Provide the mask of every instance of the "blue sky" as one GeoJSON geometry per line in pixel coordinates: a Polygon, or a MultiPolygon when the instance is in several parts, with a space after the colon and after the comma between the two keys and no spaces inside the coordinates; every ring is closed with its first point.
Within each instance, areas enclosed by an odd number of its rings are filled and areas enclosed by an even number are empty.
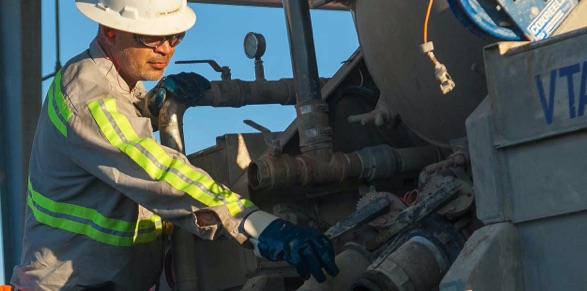
{"type": "MultiPolygon", "coordinates": [[[[250,7],[191,3],[190,6],[195,10],[197,17],[196,24],[187,34],[183,42],[178,47],[172,61],[203,59],[214,59],[220,66],[230,66],[233,79],[254,80],[254,62],[245,56],[242,45],[244,36],[249,32],[256,32],[264,35],[267,42],[267,50],[263,58],[266,79],[273,80],[292,77],[291,63],[284,11],[280,8],[250,7]]],[[[187,111],[184,118],[184,131],[186,143],[186,152],[189,154],[214,145],[216,137],[227,133],[256,132],[241,121],[245,119],[251,119],[273,131],[283,131],[295,117],[294,106],[268,105],[257,105],[238,108],[220,108],[204,107],[192,108],[187,111]]],[[[351,14],[347,11],[334,11],[312,10],[312,19],[319,73],[321,77],[330,77],[339,69],[341,65],[358,47],[358,41],[351,14]]],[[[61,60],[62,66],[69,59],[87,48],[97,32],[97,24],[84,17],[75,7],[74,0],[60,0],[60,18],[61,60]]],[[[53,72],[55,65],[55,0],[42,0],[43,76],[53,72]]],[[[211,80],[220,80],[220,74],[215,72],[207,65],[181,65],[171,64],[164,74],[172,74],[184,71],[194,71],[211,80]]],[[[43,81],[43,93],[48,90],[50,80],[43,81]]],[[[149,82],[145,85],[149,90],[156,82],[149,82]]]]}

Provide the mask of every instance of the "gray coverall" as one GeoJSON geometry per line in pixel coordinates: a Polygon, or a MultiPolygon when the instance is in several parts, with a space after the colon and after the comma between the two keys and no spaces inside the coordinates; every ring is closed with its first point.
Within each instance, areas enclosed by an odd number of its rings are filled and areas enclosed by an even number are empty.
{"type": "Polygon", "coordinates": [[[146,104],[144,87],[140,81],[132,92],[94,39],[89,49],[70,60],[56,76],[44,102],[33,144],[30,164],[22,262],[14,268],[11,284],[22,290],[79,290],[101,286],[109,290],[146,290],[155,284],[160,275],[164,243],[161,218],[205,239],[215,239],[223,230],[240,243],[247,241],[239,226],[244,216],[259,208],[215,182],[203,171],[190,165],[185,155],[156,143],[146,104]],[[217,223],[210,226],[199,225],[196,212],[213,212],[218,219],[217,223]]]}

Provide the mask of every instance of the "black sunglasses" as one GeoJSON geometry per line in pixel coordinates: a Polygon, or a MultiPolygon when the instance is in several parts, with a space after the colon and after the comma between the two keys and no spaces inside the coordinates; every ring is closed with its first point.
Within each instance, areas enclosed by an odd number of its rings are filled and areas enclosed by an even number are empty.
{"type": "Polygon", "coordinates": [[[152,48],[156,48],[162,45],[167,41],[169,41],[169,46],[174,47],[176,46],[181,42],[185,35],[185,31],[177,34],[164,36],[157,36],[149,35],[133,34],[134,38],[138,43],[142,44],[147,47],[152,48]]]}

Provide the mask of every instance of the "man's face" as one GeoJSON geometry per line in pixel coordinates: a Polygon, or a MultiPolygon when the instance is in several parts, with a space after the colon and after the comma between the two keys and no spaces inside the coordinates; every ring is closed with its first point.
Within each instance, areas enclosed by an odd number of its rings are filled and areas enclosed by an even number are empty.
{"type": "Polygon", "coordinates": [[[111,55],[118,68],[119,73],[128,84],[132,86],[139,80],[158,80],[163,76],[164,70],[168,65],[175,50],[175,47],[171,47],[167,40],[161,45],[156,48],[147,47],[135,40],[133,34],[121,31],[115,31],[115,38],[114,42],[111,46],[111,55]]]}

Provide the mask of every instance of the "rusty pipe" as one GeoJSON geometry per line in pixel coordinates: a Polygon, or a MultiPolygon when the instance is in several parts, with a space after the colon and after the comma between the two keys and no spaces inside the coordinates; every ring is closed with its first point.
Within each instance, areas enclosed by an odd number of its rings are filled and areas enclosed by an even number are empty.
{"type": "Polygon", "coordinates": [[[282,189],[296,185],[303,185],[333,183],[341,182],[346,179],[353,178],[369,181],[388,178],[401,173],[417,172],[429,164],[437,162],[441,159],[441,154],[434,146],[395,149],[387,145],[379,145],[351,153],[329,153],[328,150],[318,151],[311,155],[303,154],[293,157],[285,154],[277,157],[269,156],[250,164],[247,172],[250,185],[255,190],[262,189],[267,190],[282,189]]]}
{"type": "MultiPolygon", "coordinates": [[[[172,252],[174,267],[174,273],[175,285],[174,290],[179,291],[198,290],[198,280],[196,266],[195,262],[196,258],[196,236],[180,228],[174,226],[171,236],[172,252]]],[[[179,101],[169,97],[162,105],[158,118],[161,144],[185,154],[185,149],[183,135],[183,116],[188,107],[185,103],[179,101]]]]}
{"type": "MultiPolygon", "coordinates": [[[[211,81],[211,89],[207,90],[202,98],[197,102],[196,106],[231,107],[240,107],[248,105],[273,104],[290,105],[296,104],[296,96],[294,88],[294,80],[290,78],[268,81],[264,80],[250,81],[237,80],[215,81],[211,81]]],[[[321,88],[328,82],[329,78],[319,78],[321,88]]]]}

